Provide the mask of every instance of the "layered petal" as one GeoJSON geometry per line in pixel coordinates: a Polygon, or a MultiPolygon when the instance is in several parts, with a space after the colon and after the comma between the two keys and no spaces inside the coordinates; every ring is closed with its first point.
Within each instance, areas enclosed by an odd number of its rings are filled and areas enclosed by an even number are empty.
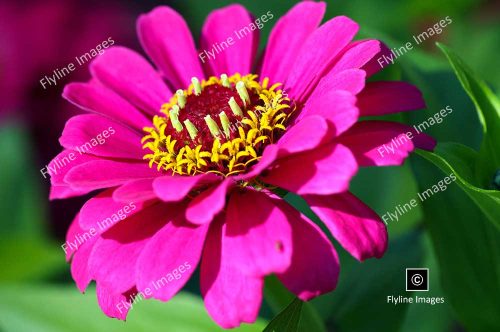
{"type": "Polygon", "coordinates": [[[235,266],[233,261],[229,260],[227,256],[228,252],[227,246],[224,245],[225,239],[225,226],[222,219],[214,221],[211,225],[203,252],[200,274],[200,286],[206,309],[211,317],[223,328],[231,328],[239,326],[243,322],[252,323],[256,320],[262,300],[263,280],[261,277],[255,277],[246,275],[235,266]]]}
{"type": "Polygon", "coordinates": [[[280,157],[284,155],[288,155],[311,150],[317,147],[327,138],[328,130],[328,122],[323,117],[313,114],[314,115],[308,116],[299,121],[288,130],[285,133],[279,140],[277,144],[280,149],[280,157]]]}
{"type": "Polygon", "coordinates": [[[101,309],[108,317],[117,318],[121,320],[125,320],[128,313],[131,307],[131,297],[121,293],[117,293],[113,292],[113,290],[98,283],[96,289],[97,300],[99,305],[101,309]]]}
{"type": "Polygon", "coordinates": [[[64,181],[74,188],[79,189],[85,189],[92,190],[113,187],[135,180],[143,178],[151,178],[163,175],[155,169],[149,168],[147,164],[142,162],[135,163],[131,162],[121,162],[109,160],[95,160],[84,163],[74,167],[64,176],[64,181]]]}
{"type": "Polygon", "coordinates": [[[339,142],[349,147],[356,158],[357,162],[360,166],[384,166],[401,165],[409,154],[415,147],[430,150],[434,149],[435,143],[434,139],[427,135],[422,133],[417,133],[413,128],[403,124],[394,122],[376,121],[363,121],[354,125],[352,128],[339,138],[339,142]]]}
{"type": "Polygon", "coordinates": [[[130,104],[127,99],[123,98],[108,88],[94,81],[86,83],[71,83],[65,86],[63,93],[63,97],[80,108],[86,111],[102,115],[131,127],[140,132],[144,126],[150,126],[151,121],[137,109],[130,104]]]}
{"type": "Polygon", "coordinates": [[[195,224],[201,224],[208,223],[225,207],[226,201],[226,196],[228,192],[235,184],[231,178],[224,180],[216,186],[212,186],[211,188],[204,191],[194,198],[189,204],[186,210],[186,219],[195,224]]]}
{"type": "Polygon", "coordinates": [[[82,207],[80,211],[79,223],[82,228],[86,230],[93,229],[98,233],[104,232],[109,226],[121,221],[139,211],[143,208],[144,202],[136,202],[130,201],[126,203],[118,202],[113,199],[113,189],[109,189],[97,195],[86,202],[82,207]]]}
{"type": "MultiPolygon", "coordinates": [[[[80,153],[76,151],[72,150],[64,150],[56,156],[49,164],[46,168],[45,171],[50,174],[51,182],[52,186],[67,186],[67,184],[64,180],[65,176],[72,168],[77,166],[92,161],[100,160],[97,157],[87,154],[80,153]]],[[[45,176],[47,174],[41,173],[45,176]]]]}
{"type": "Polygon", "coordinates": [[[153,184],[154,178],[146,178],[142,179],[134,180],[127,182],[114,190],[113,195],[113,200],[120,202],[140,202],[156,198],[157,197],[153,189],[153,184]]]}
{"type": "Polygon", "coordinates": [[[358,108],[359,106],[361,116],[374,116],[413,110],[422,109],[426,107],[421,92],[414,86],[405,82],[398,82],[381,81],[377,82],[368,82],[365,87],[358,96],[358,108]]]}
{"type": "Polygon", "coordinates": [[[278,160],[272,168],[262,177],[262,181],[288,190],[298,194],[320,194],[324,195],[342,192],[348,190],[350,180],[357,171],[357,164],[355,159],[349,149],[340,144],[327,144],[313,151],[295,155],[278,160]]]}
{"type": "Polygon", "coordinates": [[[64,148],[77,151],[81,153],[85,153],[103,157],[135,159],[142,160],[143,152],[141,142],[142,135],[118,123],[98,115],[90,114],[74,116],[67,121],[59,142],[64,148]]]}
{"type": "Polygon", "coordinates": [[[334,248],[328,239],[318,226],[311,222],[286,203],[281,200],[282,209],[286,214],[289,222],[292,228],[293,244],[294,244],[291,264],[287,271],[278,275],[278,277],[289,290],[295,294],[302,300],[307,301],[319,295],[332,291],[336,286],[340,269],[338,256],[334,248]]]}
{"type": "Polygon", "coordinates": [[[339,194],[326,196],[312,195],[306,195],[303,197],[311,208],[329,229],[332,234],[341,245],[358,260],[362,261],[368,258],[376,257],[378,258],[382,257],[387,247],[388,237],[386,228],[383,222],[377,214],[354,195],[350,193],[339,194]]]}
{"type": "Polygon", "coordinates": [[[192,77],[203,77],[203,71],[197,55],[195,45],[192,36],[186,23],[182,16],[172,9],[165,6],[159,6],[148,13],[140,16],[137,23],[138,34],[141,44],[148,55],[166,78],[176,89],[180,88],[184,89],[190,85],[190,81],[192,77]]]}
{"type": "Polygon", "coordinates": [[[202,29],[200,45],[201,49],[199,56],[205,67],[210,75],[220,76],[222,73],[229,74],[238,73],[245,75],[250,73],[257,49],[259,40],[259,28],[254,22],[252,15],[242,6],[238,4],[234,4],[223,8],[212,11],[207,17],[202,29]]]}
{"type": "Polygon", "coordinates": [[[336,73],[331,72],[321,79],[318,85],[314,90],[309,99],[315,99],[320,98],[324,95],[337,90],[344,90],[349,92],[353,95],[356,95],[364,88],[365,84],[366,74],[364,70],[358,69],[347,69],[340,72],[336,73]]]}
{"type": "Polygon", "coordinates": [[[335,63],[330,71],[331,74],[337,74],[344,70],[351,69],[357,69],[361,68],[365,65],[376,55],[382,50],[382,45],[380,41],[376,40],[361,40],[352,43],[344,50],[342,54],[339,58],[335,63]]]}
{"type": "Polygon", "coordinates": [[[194,226],[185,222],[182,211],[178,211],[180,212],[175,219],[167,224],[151,238],[142,251],[138,259],[136,268],[137,288],[140,291],[144,291],[149,288],[154,298],[164,301],[167,301],[175,295],[186,283],[194,272],[201,256],[204,242],[209,225],[194,226]]]}
{"type": "Polygon", "coordinates": [[[292,240],[291,228],[286,215],[267,194],[253,190],[236,191],[232,194],[227,207],[224,245],[226,246],[228,258],[237,269],[248,275],[257,276],[263,276],[273,273],[283,272],[290,266],[293,245],[292,240]]]}
{"type": "Polygon", "coordinates": [[[135,273],[137,260],[145,246],[158,231],[168,222],[172,220],[174,207],[161,203],[148,207],[119,223],[101,235],[95,244],[89,260],[90,273],[97,282],[111,291],[116,294],[125,292],[136,285],[136,277],[135,273]]]}
{"type": "Polygon", "coordinates": [[[205,187],[214,183],[220,181],[220,177],[212,173],[205,173],[194,176],[175,176],[169,175],[160,177],[154,180],[153,185],[154,191],[159,198],[167,202],[179,201],[185,198],[193,190],[205,187]]]}
{"type": "Polygon", "coordinates": [[[310,35],[314,32],[321,22],[325,12],[326,6],[325,2],[304,2],[297,3],[290,11],[280,18],[272,30],[267,45],[263,61],[261,73],[262,78],[269,77],[273,83],[280,82],[285,82],[292,67],[301,49],[310,35]]]}
{"type": "Polygon", "coordinates": [[[285,90],[295,102],[303,102],[319,81],[326,73],[335,59],[340,53],[349,43],[358,31],[358,25],[350,19],[344,16],[340,16],[332,19],[313,32],[301,49],[293,65],[285,85],[285,90]]]}
{"type": "MultiPolygon", "coordinates": [[[[134,51],[124,47],[120,47],[116,46],[109,49],[103,54],[95,59],[90,66],[91,73],[100,81],[113,90],[136,107],[152,115],[158,114],[162,104],[169,100],[172,94],[170,90],[166,85],[157,71],[140,55],[134,51]]],[[[121,113],[125,113],[125,110],[120,109],[121,113]]]]}
{"type": "Polygon", "coordinates": [[[328,121],[335,129],[335,135],[337,136],[344,132],[354,124],[358,119],[359,115],[359,111],[356,105],[356,97],[349,92],[338,90],[329,90],[321,94],[315,94],[309,98],[299,116],[299,121],[313,115],[320,116],[328,121]]]}

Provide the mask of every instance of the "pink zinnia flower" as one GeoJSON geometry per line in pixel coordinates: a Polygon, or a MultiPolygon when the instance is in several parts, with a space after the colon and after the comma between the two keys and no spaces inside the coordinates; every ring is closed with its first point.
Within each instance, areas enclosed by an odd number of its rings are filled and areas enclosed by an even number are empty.
{"type": "Polygon", "coordinates": [[[420,92],[413,86],[400,82],[366,82],[366,78],[379,70],[377,58],[389,50],[376,40],[353,41],[358,25],[347,17],[336,17],[319,26],[325,10],[325,3],[301,2],[278,21],[271,33],[261,67],[254,69],[259,30],[252,27],[255,18],[240,5],[232,5],[212,12],[205,22],[198,52],[183,17],[168,7],[158,7],[138,19],[138,34],[143,47],[157,69],[140,55],[126,48],[113,47],[91,64],[92,79],[88,82],[68,84],[63,96],[90,114],[76,116],[68,121],[60,140],[64,150],[50,165],[53,170],[51,198],[64,198],[105,189],[85,204],[69,229],[65,246],[73,277],[83,292],[91,280],[96,280],[99,305],[108,316],[125,319],[132,294],[168,301],[183,287],[196,268],[200,267],[201,290],[208,313],[221,326],[227,328],[256,320],[261,303],[264,276],[274,273],[290,291],[305,301],[334,289],[338,280],[339,262],[335,249],[320,228],[273,193],[279,188],[300,195],[320,218],[340,244],[358,260],[382,256],[387,246],[387,230],[378,215],[348,191],[350,181],[360,166],[400,165],[415,147],[432,149],[435,141],[403,124],[381,121],[357,121],[362,116],[379,115],[424,108],[420,92]],[[232,35],[247,26],[246,35],[202,65],[197,54],[232,35]],[[376,149],[408,131],[416,137],[401,144],[390,154],[382,154],[376,149]]]}

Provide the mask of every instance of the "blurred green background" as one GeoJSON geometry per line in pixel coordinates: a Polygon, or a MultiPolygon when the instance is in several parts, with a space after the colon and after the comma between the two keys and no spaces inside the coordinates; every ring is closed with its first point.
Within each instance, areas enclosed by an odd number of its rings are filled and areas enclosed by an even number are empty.
{"type": "MultiPolygon", "coordinates": [[[[60,97],[63,84],[44,92],[38,82],[41,77],[112,35],[118,43],[139,49],[134,32],[135,17],[159,4],[169,4],[183,14],[197,39],[205,17],[211,10],[232,3],[223,0],[207,1],[186,0],[181,1],[119,1],[33,1],[0,3],[0,88],[0,272],[0,331],[219,331],[204,310],[195,277],[183,293],[167,304],[154,301],[143,301],[132,310],[126,323],[107,318],[98,308],[93,288],[82,296],[72,282],[62,249],[65,231],[84,200],[78,198],[50,203],[48,199],[49,181],[41,176],[40,171],[60,149],[57,140],[65,120],[76,110],[60,97]]],[[[337,289],[303,306],[299,331],[500,331],[500,233],[474,201],[455,183],[446,190],[428,199],[396,222],[389,223],[390,245],[385,257],[358,263],[335,243],[341,257],[341,274],[337,289]],[[425,296],[445,297],[445,304],[429,305],[387,305],[386,296],[409,295],[405,290],[405,271],[406,267],[428,267],[430,271],[430,290],[425,296]]],[[[500,3],[496,1],[464,0],[448,1],[418,0],[339,0],[329,2],[325,20],[338,15],[347,15],[359,23],[362,28],[358,38],[378,38],[395,48],[447,16],[454,20],[442,33],[417,46],[378,75],[377,79],[405,80],[416,85],[423,91],[428,107],[425,111],[398,116],[391,119],[416,125],[449,105],[454,112],[427,131],[440,142],[457,142],[479,151],[484,134],[473,103],[464,90],[443,53],[436,46],[435,42],[442,42],[454,50],[492,90],[497,97],[500,87],[500,3]]],[[[401,167],[361,169],[352,186],[352,191],[381,215],[408,201],[447,175],[420,155],[414,155],[401,167]]],[[[240,331],[261,331],[272,318],[294,299],[271,277],[266,282],[266,295],[259,323],[242,327],[240,331]]],[[[258,17],[270,10],[276,17],[261,30],[261,50],[265,44],[272,26],[296,1],[239,1],[258,17]]],[[[84,80],[89,76],[85,67],[68,80],[84,80]]],[[[289,197],[299,207],[302,203],[296,197],[289,197]]],[[[500,206],[492,207],[498,217],[500,206]]]]}

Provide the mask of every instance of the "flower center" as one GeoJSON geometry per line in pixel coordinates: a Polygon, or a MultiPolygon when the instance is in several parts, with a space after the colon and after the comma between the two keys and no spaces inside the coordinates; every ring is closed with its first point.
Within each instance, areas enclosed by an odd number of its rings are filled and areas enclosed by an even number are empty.
{"type": "Polygon", "coordinates": [[[192,78],[192,83],[187,90],[178,90],[168,102],[162,105],[161,116],[156,115],[153,119],[153,127],[143,128],[146,133],[142,140],[143,148],[150,150],[144,157],[152,168],[155,163],[158,170],[162,169],[182,175],[194,175],[202,173],[211,172],[226,176],[241,173],[259,160],[266,145],[271,144],[286,130],[286,123],[292,112],[289,100],[278,87],[282,84],[278,83],[268,88],[268,78],[261,83],[257,81],[257,75],[242,76],[238,74],[229,77],[224,74],[219,78],[213,76],[201,82],[196,78],[192,78]]]}

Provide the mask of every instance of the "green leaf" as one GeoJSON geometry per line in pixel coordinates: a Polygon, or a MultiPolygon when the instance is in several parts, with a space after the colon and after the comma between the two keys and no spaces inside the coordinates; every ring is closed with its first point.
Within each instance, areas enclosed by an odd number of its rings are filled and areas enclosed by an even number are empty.
{"type": "MultiPolygon", "coordinates": [[[[89,289],[86,295],[80,294],[75,287],[33,286],[9,286],[3,285],[0,289],[0,330],[4,332],[15,332],[19,331],[28,332],[85,332],[89,331],[104,332],[119,332],[164,331],[187,332],[201,332],[224,331],[211,320],[205,310],[201,299],[187,293],[180,293],[167,303],[152,300],[142,301],[134,305],[130,312],[126,322],[121,321],[107,317],[99,309],[95,295],[95,289],[89,289]]],[[[253,332],[262,331],[264,324],[259,321],[252,325],[243,325],[233,331],[246,332],[253,332]]]]}
{"type": "MultiPolygon", "coordinates": [[[[265,300],[275,314],[279,315],[283,308],[295,300],[295,296],[284,287],[284,286],[275,275],[265,278],[265,300]]],[[[320,332],[326,332],[326,328],[314,306],[309,302],[303,302],[302,305],[301,315],[297,332],[307,332],[311,331],[320,332]]]]}
{"type": "Polygon", "coordinates": [[[302,308],[303,303],[299,298],[295,298],[288,306],[273,319],[265,329],[264,332],[295,332],[299,331],[298,329],[302,308]]]}
{"type": "Polygon", "coordinates": [[[480,186],[484,188],[488,187],[492,180],[495,171],[500,168],[500,102],[485,82],[478,78],[466,64],[460,59],[456,53],[443,44],[437,43],[438,47],[441,49],[448,59],[463,87],[475,105],[479,119],[482,125],[484,135],[483,140],[477,161],[476,173],[480,180],[480,186]]]}
{"type": "Polygon", "coordinates": [[[68,267],[64,260],[64,253],[60,247],[37,237],[4,236],[0,238],[0,266],[7,267],[2,269],[0,276],[0,282],[11,281],[27,281],[42,280],[55,275],[58,272],[65,271],[68,267]]]}
{"type": "Polygon", "coordinates": [[[463,145],[455,143],[439,143],[434,152],[430,152],[417,149],[417,153],[441,169],[444,173],[449,174],[454,173],[460,186],[495,226],[500,230],[500,191],[494,190],[488,190],[482,189],[474,185],[474,162],[478,157],[475,151],[463,145]]]}
{"type": "MultiPolygon", "coordinates": [[[[500,282],[500,233],[485,216],[482,212],[467,196],[462,189],[452,183],[445,190],[426,200],[422,205],[424,212],[424,223],[431,237],[434,250],[438,260],[441,279],[441,286],[446,295],[445,301],[451,305],[459,319],[467,331],[500,331],[500,319],[498,315],[500,311],[500,282]]],[[[437,183],[443,178],[442,173],[421,158],[412,158],[412,164],[421,188],[428,188],[437,183]]]]}
{"type": "Polygon", "coordinates": [[[341,271],[337,288],[332,292],[316,298],[312,302],[322,317],[328,319],[327,324],[329,330],[338,331],[355,332],[374,331],[397,332],[403,323],[408,307],[387,303],[387,296],[409,295],[405,290],[405,267],[419,267],[422,262],[423,256],[421,231],[413,231],[404,235],[392,239],[384,256],[380,259],[370,259],[361,263],[352,258],[349,253],[337,246],[341,264],[341,271]]]}

